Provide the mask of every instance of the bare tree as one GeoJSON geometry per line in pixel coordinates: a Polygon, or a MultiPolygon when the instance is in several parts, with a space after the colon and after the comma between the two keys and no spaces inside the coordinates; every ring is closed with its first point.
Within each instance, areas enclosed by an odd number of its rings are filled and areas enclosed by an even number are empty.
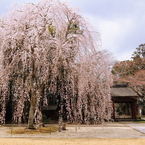
{"type": "Polygon", "coordinates": [[[99,34],[93,30],[91,26],[79,15],[75,9],[70,7],[65,3],[60,2],[56,0],[45,0],[35,4],[30,3],[23,5],[16,5],[0,22],[1,42],[0,46],[1,50],[1,69],[2,71],[1,76],[3,80],[3,87],[1,87],[1,99],[0,104],[4,104],[0,113],[1,115],[1,122],[5,122],[6,103],[12,96],[13,104],[13,121],[17,122],[21,122],[24,115],[25,102],[30,102],[30,105],[28,121],[28,128],[34,128],[33,122],[35,117],[36,123],[40,123],[42,119],[41,107],[49,104],[48,101],[47,96],[51,94],[60,96],[60,116],[66,107],[66,119],[72,122],[89,123],[92,121],[94,123],[101,122],[107,115],[111,106],[110,92],[111,78],[109,67],[108,58],[105,53],[99,50],[100,44],[99,34]]]}

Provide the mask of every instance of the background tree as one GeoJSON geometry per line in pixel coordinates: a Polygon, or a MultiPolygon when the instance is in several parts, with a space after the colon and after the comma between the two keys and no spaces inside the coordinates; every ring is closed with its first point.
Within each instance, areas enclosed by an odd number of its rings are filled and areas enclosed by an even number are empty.
{"type": "Polygon", "coordinates": [[[140,46],[136,48],[136,51],[134,51],[131,58],[132,58],[132,60],[124,61],[119,62],[114,65],[112,72],[114,75],[115,80],[119,83],[125,82],[123,83],[129,83],[129,86],[136,92],[144,101],[145,97],[145,58],[145,44],[138,45],[140,46]]]}
{"type": "Polygon", "coordinates": [[[111,108],[110,89],[111,81],[112,83],[111,74],[109,68],[109,57],[103,52],[99,50],[99,34],[93,30],[89,24],[79,15],[75,9],[71,8],[65,3],[60,2],[56,0],[45,0],[35,4],[30,3],[23,5],[16,5],[0,22],[0,29],[1,67],[1,76],[2,82],[0,103],[1,107],[0,116],[1,114],[0,122],[5,124],[5,119],[6,107],[9,100],[12,99],[13,115],[13,121],[19,123],[25,118],[26,114],[29,114],[28,119],[28,128],[34,128],[33,121],[36,120],[36,123],[42,123],[42,110],[43,106],[47,106],[49,100],[48,98],[50,95],[59,98],[60,104],[60,115],[63,120],[65,118],[69,121],[74,122],[87,123],[94,122],[92,123],[102,122],[103,119],[106,118],[111,108]]]}
{"type": "Polygon", "coordinates": [[[135,49],[137,50],[133,52],[132,57],[134,60],[139,58],[143,58],[144,60],[145,56],[145,44],[141,44],[135,49]]]}

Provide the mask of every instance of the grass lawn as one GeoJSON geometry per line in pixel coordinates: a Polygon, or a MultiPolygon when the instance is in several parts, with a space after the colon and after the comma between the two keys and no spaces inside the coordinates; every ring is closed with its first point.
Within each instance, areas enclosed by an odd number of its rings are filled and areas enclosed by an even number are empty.
{"type": "Polygon", "coordinates": [[[133,122],[140,123],[145,123],[145,120],[137,120],[133,122]]]}

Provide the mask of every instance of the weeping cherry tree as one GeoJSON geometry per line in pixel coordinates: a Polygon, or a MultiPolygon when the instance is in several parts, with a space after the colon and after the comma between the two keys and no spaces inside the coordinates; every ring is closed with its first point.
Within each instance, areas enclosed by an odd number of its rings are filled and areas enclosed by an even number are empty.
{"type": "Polygon", "coordinates": [[[4,17],[0,19],[0,55],[1,63],[0,65],[1,71],[0,112],[0,122],[5,123],[6,106],[9,100],[12,99],[12,120],[17,123],[20,123],[25,117],[27,113],[28,117],[28,128],[34,128],[34,119],[37,124],[42,123],[42,108],[48,105],[48,95],[59,96],[60,106],[60,118],[71,122],[86,123],[99,123],[103,121],[103,119],[107,117],[111,110],[110,86],[112,82],[111,75],[109,68],[109,57],[104,52],[100,50],[100,37],[98,33],[94,31],[92,27],[87,22],[78,12],[77,9],[71,7],[66,3],[61,2],[57,0],[45,0],[36,4],[30,3],[23,5],[15,5],[4,17]]]}

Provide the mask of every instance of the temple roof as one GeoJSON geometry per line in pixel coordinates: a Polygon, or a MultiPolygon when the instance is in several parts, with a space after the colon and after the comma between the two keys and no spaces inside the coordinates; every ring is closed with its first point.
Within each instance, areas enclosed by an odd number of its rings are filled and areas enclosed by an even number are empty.
{"type": "Polygon", "coordinates": [[[138,94],[132,89],[128,87],[122,87],[118,88],[111,88],[111,96],[114,97],[138,97],[138,94]]]}

